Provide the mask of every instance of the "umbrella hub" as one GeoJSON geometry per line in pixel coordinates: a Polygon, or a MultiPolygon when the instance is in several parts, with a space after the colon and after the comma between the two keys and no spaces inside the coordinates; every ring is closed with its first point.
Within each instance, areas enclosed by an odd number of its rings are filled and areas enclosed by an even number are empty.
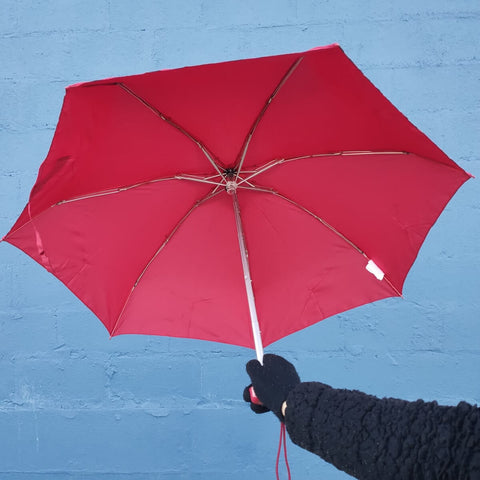
{"type": "Polygon", "coordinates": [[[225,188],[226,188],[227,193],[231,195],[236,191],[237,187],[237,182],[236,182],[233,180],[227,180],[225,188]]]}
{"type": "Polygon", "coordinates": [[[227,168],[224,173],[224,174],[226,181],[225,187],[228,194],[233,195],[236,190],[238,185],[236,181],[237,177],[237,173],[236,169],[232,168],[227,168]]]}

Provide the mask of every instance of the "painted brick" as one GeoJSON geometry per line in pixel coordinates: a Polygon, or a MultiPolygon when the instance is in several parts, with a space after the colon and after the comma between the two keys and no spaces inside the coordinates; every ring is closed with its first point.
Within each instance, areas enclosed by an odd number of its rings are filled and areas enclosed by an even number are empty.
{"type": "Polygon", "coordinates": [[[44,471],[47,477],[49,471],[92,472],[107,473],[112,470],[125,473],[165,471],[185,471],[185,464],[191,453],[191,443],[185,433],[186,424],[182,413],[164,417],[154,417],[145,414],[140,410],[121,411],[107,410],[98,411],[66,410],[38,411],[18,411],[15,416],[0,413],[0,423],[3,427],[0,460],[3,469],[7,471],[18,471],[18,463],[25,472],[44,471]],[[9,442],[3,436],[3,432],[10,434],[10,438],[16,438],[19,442],[9,442]]]}
{"type": "Polygon", "coordinates": [[[445,16],[460,17],[473,15],[479,11],[479,5],[469,0],[461,0],[453,4],[447,0],[423,0],[419,2],[408,0],[400,4],[396,2],[378,2],[374,0],[369,0],[360,3],[347,0],[334,1],[324,0],[319,1],[311,0],[297,0],[297,22],[314,22],[320,19],[347,23],[370,22],[376,20],[393,20],[399,22],[411,20],[418,18],[441,18],[445,16]]]}
{"type": "Polygon", "coordinates": [[[133,357],[128,355],[124,355],[110,358],[108,365],[109,382],[108,387],[110,395],[125,402],[147,399],[152,399],[156,400],[175,395],[177,396],[198,398],[200,393],[200,363],[195,357],[183,354],[179,356],[154,355],[133,357]]]}
{"type": "Polygon", "coordinates": [[[13,83],[3,81],[3,87],[5,95],[5,101],[0,112],[0,124],[7,132],[20,133],[31,132],[46,129],[52,132],[51,137],[57,122],[61,107],[65,85],[58,82],[25,80],[13,83]],[[55,106],[52,98],[58,98],[58,104],[55,106]],[[25,111],[25,105],[29,105],[28,114],[25,111]]]}
{"type": "Polygon", "coordinates": [[[45,31],[85,29],[101,29],[108,26],[107,20],[108,0],[71,0],[67,3],[60,0],[50,0],[46,2],[39,0],[34,0],[26,2],[17,2],[13,0],[3,0],[2,5],[2,15],[6,10],[8,21],[2,31],[9,34],[28,34],[32,32],[45,31]]]}
{"type": "Polygon", "coordinates": [[[205,3],[197,0],[178,0],[174,2],[159,1],[161,2],[142,2],[134,6],[129,2],[109,2],[109,20],[110,28],[114,30],[118,30],[123,32],[131,30],[154,30],[160,26],[175,29],[179,27],[192,26],[197,28],[201,25],[202,13],[206,5],[205,3]]]}
{"type": "Polygon", "coordinates": [[[234,0],[220,1],[222,0],[212,0],[214,1],[204,2],[202,10],[203,18],[208,20],[209,24],[228,26],[255,26],[259,25],[263,28],[267,28],[296,22],[296,2],[292,0],[266,0],[259,3],[254,0],[247,0],[241,3],[234,0]]]}
{"type": "Polygon", "coordinates": [[[111,32],[101,31],[83,31],[63,32],[59,31],[45,32],[35,32],[30,35],[13,35],[2,38],[0,53],[3,59],[4,68],[17,77],[35,80],[42,79],[60,80],[66,85],[77,82],[93,80],[109,75],[113,76],[137,73],[147,70],[149,55],[151,48],[151,34],[145,31],[111,32]]]}

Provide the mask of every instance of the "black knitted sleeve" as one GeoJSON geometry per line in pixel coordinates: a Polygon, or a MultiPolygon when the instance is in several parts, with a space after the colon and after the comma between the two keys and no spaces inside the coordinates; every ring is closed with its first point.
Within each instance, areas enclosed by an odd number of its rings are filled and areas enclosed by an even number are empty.
{"type": "Polygon", "coordinates": [[[316,454],[339,469],[361,480],[399,479],[412,480],[480,480],[480,408],[463,402],[456,406],[440,406],[435,402],[425,402],[421,400],[414,402],[388,398],[382,399],[356,391],[336,389],[321,383],[309,382],[298,385],[287,397],[286,426],[291,440],[298,445],[316,454]]]}

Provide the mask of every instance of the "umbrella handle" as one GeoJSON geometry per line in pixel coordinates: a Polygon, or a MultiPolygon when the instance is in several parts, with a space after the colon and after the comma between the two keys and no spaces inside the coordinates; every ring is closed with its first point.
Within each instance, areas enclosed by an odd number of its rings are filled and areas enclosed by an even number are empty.
{"type": "Polygon", "coordinates": [[[250,386],[249,388],[249,392],[251,403],[262,406],[263,405],[259,398],[257,397],[254,389],[253,386],[250,386]]]}

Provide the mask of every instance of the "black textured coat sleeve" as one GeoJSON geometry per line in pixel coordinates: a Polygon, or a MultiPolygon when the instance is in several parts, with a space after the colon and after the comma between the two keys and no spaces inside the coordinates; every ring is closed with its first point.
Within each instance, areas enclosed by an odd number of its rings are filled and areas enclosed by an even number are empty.
{"type": "Polygon", "coordinates": [[[298,385],[288,396],[285,422],[291,440],[296,444],[316,454],[339,469],[361,480],[413,479],[418,480],[480,480],[480,408],[462,402],[457,406],[441,406],[434,402],[425,402],[421,400],[414,402],[388,398],[381,399],[358,391],[335,389],[322,383],[306,382],[298,385]]]}

